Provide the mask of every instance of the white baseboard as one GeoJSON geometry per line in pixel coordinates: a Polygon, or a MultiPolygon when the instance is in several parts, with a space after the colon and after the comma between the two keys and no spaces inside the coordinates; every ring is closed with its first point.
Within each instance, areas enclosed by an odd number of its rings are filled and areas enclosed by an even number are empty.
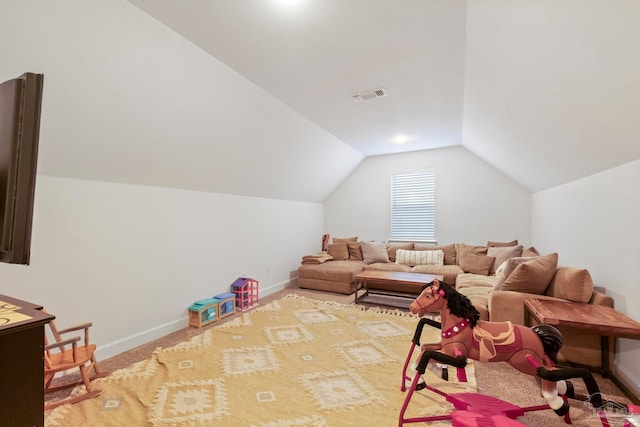
{"type": "Polygon", "coordinates": [[[188,316],[183,317],[159,326],[152,328],[107,344],[96,348],[96,358],[99,360],[104,360],[134,348],[182,329],[188,326],[188,316]]]}
{"type": "MultiPolygon", "coordinates": [[[[104,360],[112,357],[141,345],[188,327],[188,315],[175,320],[121,339],[101,346],[96,349],[96,358],[99,360],[104,360]]],[[[259,290],[259,298],[264,297],[281,290],[290,282],[287,280],[259,290]]]]}
{"type": "Polygon", "coordinates": [[[614,367],[613,372],[617,379],[634,395],[636,399],[640,400],[640,379],[636,377],[630,372],[617,362],[614,362],[614,367]]]}
{"type": "Polygon", "coordinates": [[[259,297],[265,297],[283,289],[288,285],[290,281],[286,280],[272,285],[263,289],[259,289],[259,297]]]}

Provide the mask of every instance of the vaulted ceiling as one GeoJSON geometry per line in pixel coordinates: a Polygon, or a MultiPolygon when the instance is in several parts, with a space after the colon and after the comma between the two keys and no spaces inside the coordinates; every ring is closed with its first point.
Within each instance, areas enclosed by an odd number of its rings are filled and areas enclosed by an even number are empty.
{"type": "Polygon", "coordinates": [[[128,0],[136,6],[204,50],[364,156],[463,145],[533,192],[562,184],[640,158],[640,122],[636,108],[640,95],[640,3],[633,0],[613,2],[573,0],[484,0],[206,0],[182,2],[171,0],[128,0]],[[384,88],[386,95],[355,103],[352,95],[384,88]],[[402,144],[394,144],[394,138],[401,135],[407,140],[402,144]]]}
{"type": "Polygon", "coordinates": [[[464,1],[384,0],[302,0],[286,2],[279,0],[250,1],[222,0],[189,2],[132,0],[135,4],[318,125],[365,155],[457,145],[462,141],[465,16],[464,1]],[[384,88],[388,96],[355,102],[352,94],[384,88]],[[400,146],[393,144],[393,139],[402,133],[408,141],[400,146]]]}
{"type": "Polygon", "coordinates": [[[551,188],[640,158],[640,121],[637,117],[640,92],[640,3],[636,0],[222,0],[114,0],[110,2],[15,0],[3,2],[0,17],[0,76],[4,81],[28,71],[45,73],[38,173],[56,177],[298,201],[322,203],[367,156],[457,146],[469,150],[533,193],[551,188]],[[354,102],[353,95],[363,96],[382,88],[385,96],[354,102]],[[403,145],[393,144],[397,135],[407,138],[403,145]]]}

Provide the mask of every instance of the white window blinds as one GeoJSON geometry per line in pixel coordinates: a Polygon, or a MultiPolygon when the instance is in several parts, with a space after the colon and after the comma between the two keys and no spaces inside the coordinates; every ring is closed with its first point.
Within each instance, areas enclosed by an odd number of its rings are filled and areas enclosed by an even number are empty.
{"type": "Polygon", "coordinates": [[[432,169],[412,172],[402,173],[394,173],[391,177],[391,240],[430,241],[435,241],[435,174],[432,169]]]}

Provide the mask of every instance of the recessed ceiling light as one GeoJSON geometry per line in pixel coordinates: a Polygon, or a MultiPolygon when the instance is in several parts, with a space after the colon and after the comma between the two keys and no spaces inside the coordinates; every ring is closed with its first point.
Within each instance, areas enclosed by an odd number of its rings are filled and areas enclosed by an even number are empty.
{"type": "Polygon", "coordinates": [[[395,138],[394,138],[393,142],[400,145],[400,144],[404,144],[409,139],[404,135],[399,135],[395,138]]]}
{"type": "Polygon", "coordinates": [[[285,5],[289,5],[287,6],[293,5],[299,2],[299,0],[279,0],[279,2],[285,5]]]}

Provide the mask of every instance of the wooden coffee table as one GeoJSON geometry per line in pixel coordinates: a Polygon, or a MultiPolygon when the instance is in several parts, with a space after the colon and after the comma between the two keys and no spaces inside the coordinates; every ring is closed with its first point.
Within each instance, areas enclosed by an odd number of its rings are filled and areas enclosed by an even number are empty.
{"type": "Polygon", "coordinates": [[[640,340],[640,323],[610,307],[594,304],[578,303],[574,302],[531,298],[526,298],[524,302],[525,312],[525,325],[531,326],[532,318],[539,322],[552,325],[585,330],[601,336],[601,347],[602,351],[601,358],[602,369],[589,368],[602,374],[603,377],[609,377],[637,405],[637,400],[624,384],[613,375],[609,365],[609,337],[614,337],[640,340]]]}
{"type": "Polygon", "coordinates": [[[356,286],[355,303],[378,305],[404,309],[408,309],[409,304],[419,295],[425,285],[433,281],[434,279],[443,280],[443,275],[376,270],[366,270],[355,276],[356,286]]]}

